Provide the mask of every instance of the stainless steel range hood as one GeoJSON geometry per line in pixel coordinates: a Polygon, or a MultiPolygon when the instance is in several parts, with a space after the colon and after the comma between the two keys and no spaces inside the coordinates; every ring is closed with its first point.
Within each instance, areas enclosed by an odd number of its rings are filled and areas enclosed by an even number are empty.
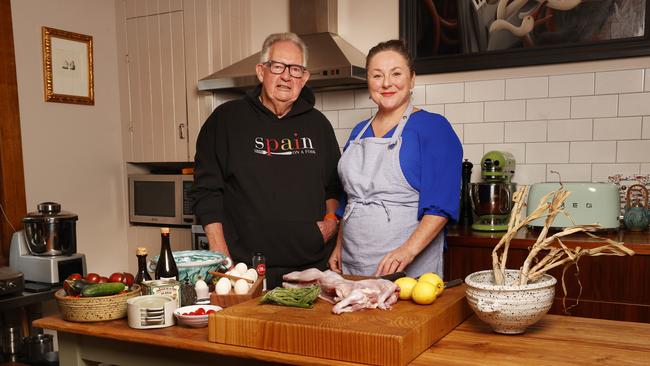
{"type": "MultiPolygon", "coordinates": [[[[290,25],[291,31],[299,34],[308,47],[308,68],[311,75],[307,85],[318,91],[358,88],[366,85],[365,55],[337,34],[337,0],[290,0],[290,25]]],[[[247,90],[259,83],[255,73],[255,65],[261,61],[259,52],[201,79],[198,83],[198,90],[247,90]]]]}

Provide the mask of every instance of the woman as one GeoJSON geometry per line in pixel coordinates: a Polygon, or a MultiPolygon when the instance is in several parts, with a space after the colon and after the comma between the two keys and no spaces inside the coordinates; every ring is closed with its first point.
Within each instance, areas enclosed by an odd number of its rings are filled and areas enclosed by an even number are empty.
{"type": "Polygon", "coordinates": [[[347,196],[347,202],[343,201],[338,213],[342,218],[337,244],[328,262],[332,270],[349,274],[378,276],[405,270],[410,277],[417,277],[426,272],[434,272],[442,276],[442,255],[445,237],[444,230],[446,224],[458,217],[460,197],[462,147],[449,122],[442,116],[413,108],[410,102],[415,76],[411,59],[403,42],[397,39],[378,44],[370,50],[366,60],[368,90],[371,98],[378,106],[378,113],[370,120],[359,123],[353,130],[337,167],[347,196]]]}

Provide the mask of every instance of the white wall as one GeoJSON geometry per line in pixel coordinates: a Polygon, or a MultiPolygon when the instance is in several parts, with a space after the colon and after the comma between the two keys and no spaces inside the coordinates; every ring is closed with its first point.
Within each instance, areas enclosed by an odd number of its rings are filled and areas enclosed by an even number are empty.
{"type": "Polygon", "coordinates": [[[88,270],[107,275],[117,270],[127,270],[126,235],[127,218],[124,206],[125,194],[125,178],[123,171],[117,75],[117,58],[114,2],[102,0],[11,0],[12,13],[26,190],[28,211],[35,211],[38,203],[45,201],[60,202],[64,210],[76,213],[80,217],[77,225],[78,251],[86,254],[88,270]],[[94,64],[95,106],[44,102],[41,42],[41,25],[93,36],[94,48],[94,64]]]}

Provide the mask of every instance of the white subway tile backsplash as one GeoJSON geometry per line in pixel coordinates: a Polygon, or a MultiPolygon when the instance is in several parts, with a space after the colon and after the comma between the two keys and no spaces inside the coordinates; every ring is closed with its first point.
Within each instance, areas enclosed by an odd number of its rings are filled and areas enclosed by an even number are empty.
{"type": "Polygon", "coordinates": [[[570,119],[566,120],[548,120],[548,141],[573,141],[592,140],[592,119],[570,119]]]}
{"type": "Polygon", "coordinates": [[[530,78],[525,78],[507,79],[505,86],[505,100],[515,99],[542,98],[548,97],[548,77],[534,77],[530,78]]]}
{"type": "Polygon", "coordinates": [[[455,132],[462,144],[463,140],[463,124],[451,124],[451,125],[455,132]]]}
{"type": "Polygon", "coordinates": [[[486,153],[490,151],[503,151],[511,153],[515,159],[516,162],[521,163],[525,162],[525,144],[521,143],[507,143],[502,144],[484,144],[484,150],[486,153]]]}
{"type": "Polygon", "coordinates": [[[421,86],[415,86],[412,91],[411,99],[411,103],[415,105],[419,105],[426,104],[426,90],[425,86],[419,85],[421,86]]]}
{"type": "Polygon", "coordinates": [[[546,182],[558,182],[561,176],[562,182],[591,182],[591,164],[547,164],[546,182]],[[557,172],[561,175],[552,172],[551,171],[557,172]]]}
{"type": "Polygon", "coordinates": [[[573,96],[584,95],[590,95],[594,94],[594,73],[585,73],[583,74],[574,74],[554,76],[549,76],[549,97],[573,96]]]}
{"type": "Polygon", "coordinates": [[[650,115],[650,93],[635,93],[633,94],[621,94],[619,97],[620,104],[618,114],[620,116],[645,115],[650,115]]]}
{"type": "Polygon", "coordinates": [[[425,89],[426,91],[426,104],[456,103],[463,102],[464,100],[464,83],[448,83],[446,84],[441,84],[427,85],[425,89]]]}
{"type": "Polygon", "coordinates": [[[547,142],[545,143],[526,143],[526,158],[525,162],[528,164],[543,163],[568,163],[569,159],[569,142],[547,142]]]}
{"type": "Polygon", "coordinates": [[[513,181],[519,185],[529,185],[545,181],[546,164],[517,164],[514,176],[513,177],[513,181]]]}
{"type": "Polygon", "coordinates": [[[547,121],[541,121],[510,122],[505,123],[505,142],[543,142],[547,141],[547,121]]]}
{"type": "Polygon", "coordinates": [[[488,80],[486,81],[474,81],[465,83],[465,101],[467,102],[486,101],[503,100],[505,95],[505,80],[488,80]]]}
{"type": "Polygon", "coordinates": [[[638,139],[641,134],[642,128],[642,117],[622,117],[620,118],[612,118],[594,119],[593,126],[593,140],[625,140],[638,139]]]}
{"type": "Polygon", "coordinates": [[[650,139],[650,118],[649,116],[645,116],[644,118],[643,116],[642,129],[642,133],[641,138],[644,139],[650,139]]]}
{"type": "Polygon", "coordinates": [[[592,164],[592,182],[608,182],[608,177],[618,174],[622,174],[624,176],[629,176],[639,174],[639,164],[592,164]]]}
{"type": "Polygon", "coordinates": [[[351,110],[340,110],[338,113],[338,122],[340,128],[354,128],[358,123],[371,117],[370,109],[353,109],[351,110]]]}
{"type": "Polygon", "coordinates": [[[573,97],[571,99],[571,118],[609,117],[613,117],[617,115],[618,99],[618,95],[601,95],[599,96],[573,97]]]}
{"type": "Polygon", "coordinates": [[[464,125],[464,142],[469,143],[498,143],[503,142],[504,132],[504,127],[503,123],[473,123],[464,125]]]}
{"type": "Polygon", "coordinates": [[[616,162],[622,163],[639,162],[647,162],[650,155],[650,140],[638,140],[634,141],[619,141],[617,147],[617,153],[616,162]]]}
{"type": "Polygon", "coordinates": [[[338,123],[339,117],[339,113],[336,111],[324,111],[322,112],[329,121],[334,129],[335,129],[339,127],[339,121],[338,123]]]}
{"type": "Polygon", "coordinates": [[[350,90],[351,91],[346,91],[324,92],[322,97],[323,103],[322,110],[350,109],[355,108],[355,103],[354,92],[350,90]]]}
{"type": "Polygon", "coordinates": [[[352,129],[340,129],[340,128],[335,130],[335,134],[339,147],[342,148],[344,147],[348,140],[352,129]]]}
{"type": "MultiPolygon", "coordinates": [[[[559,180],[550,170],[559,171],[564,182],[589,181],[607,181],[607,177],[616,174],[650,174],[650,68],[616,70],[564,75],[537,75],[533,77],[519,77],[480,81],[473,80],[429,85],[420,84],[413,89],[412,102],[416,107],[446,116],[463,145],[464,157],[473,162],[472,181],[480,181],[480,160],[485,152],[492,150],[508,151],[514,155],[517,165],[514,181],[523,184],[559,180]]],[[[360,121],[370,118],[377,110],[366,89],[351,91],[323,92],[316,93],[316,106],[331,121],[341,148],[346,143],[352,128],[360,121]]]]}
{"type": "Polygon", "coordinates": [[[416,106],[419,108],[427,111],[432,113],[436,113],[444,116],[445,114],[445,106],[442,104],[437,104],[435,105],[428,105],[416,106]]]}
{"type": "Polygon", "coordinates": [[[644,163],[640,164],[640,174],[643,175],[650,175],[650,163],[644,163]]]}
{"type": "Polygon", "coordinates": [[[323,110],[322,105],[322,93],[314,93],[315,100],[314,107],[314,108],[322,111],[323,110]]]}
{"type": "Polygon", "coordinates": [[[644,69],[639,69],[637,70],[626,70],[618,71],[598,72],[595,76],[595,94],[609,94],[620,93],[639,92],[643,91],[644,83],[644,69]]]}
{"type": "Polygon", "coordinates": [[[546,98],[542,99],[530,99],[526,101],[526,119],[529,120],[554,119],[560,119],[569,118],[570,112],[570,98],[546,98]]]}
{"type": "Polygon", "coordinates": [[[452,123],[483,122],[483,109],[484,107],[482,102],[477,103],[467,103],[449,104],[445,104],[445,117],[452,123]]]}
{"type": "Polygon", "coordinates": [[[525,119],[526,111],[526,100],[516,100],[514,101],[507,101],[485,102],[485,121],[513,121],[525,119]]]}
{"type": "Polygon", "coordinates": [[[370,99],[369,92],[365,89],[361,89],[359,90],[354,90],[354,108],[371,108],[376,107],[376,104],[370,99]]]}
{"type": "Polygon", "coordinates": [[[616,141],[580,141],[576,142],[571,142],[570,147],[570,163],[612,163],[616,162],[616,141]]]}

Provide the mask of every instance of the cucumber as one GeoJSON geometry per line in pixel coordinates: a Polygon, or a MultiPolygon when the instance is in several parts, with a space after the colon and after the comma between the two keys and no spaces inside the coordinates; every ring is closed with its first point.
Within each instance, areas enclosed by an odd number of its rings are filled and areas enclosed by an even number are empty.
{"type": "Polygon", "coordinates": [[[89,297],[106,296],[113,295],[117,294],[121,292],[125,289],[125,285],[120,282],[110,282],[106,283],[98,283],[86,286],[82,291],[81,294],[82,297],[89,297]]]}

